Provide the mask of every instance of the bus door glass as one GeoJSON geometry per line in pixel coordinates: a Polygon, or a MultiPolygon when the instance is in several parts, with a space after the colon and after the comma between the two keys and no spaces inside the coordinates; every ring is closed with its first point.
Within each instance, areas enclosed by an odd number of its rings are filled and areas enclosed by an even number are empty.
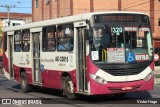
{"type": "Polygon", "coordinates": [[[42,82],[41,76],[40,65],[40,33],[38,32],[39,33],[35,33],[31,34],[33,35],[33,64],[34,78],[35,83],[39,83],[38,84],[42,82]]]}
{"type": "Polygon", "coordinates": [[[12,46],[13,42],[13,35],[9,35],[8,38],[9,36],[9,58],[10,56],[9,61],[9,69],[10,75],[10,79],[14,78],[13,65],[13,46],[12,48],[13,44],[12,46]]]}
{"type": "Polygon", "coordinates": [[[77,56],[78,60],[78,75],[79,81],[78,79],[79,83],[79,91],[80,91],[84,92],[88,90],[87,86],[86,71],[86,45],[85,30],[82,28],[78,28],[78,50],[77,48],[78,54],[78,58],[77,56]]]}

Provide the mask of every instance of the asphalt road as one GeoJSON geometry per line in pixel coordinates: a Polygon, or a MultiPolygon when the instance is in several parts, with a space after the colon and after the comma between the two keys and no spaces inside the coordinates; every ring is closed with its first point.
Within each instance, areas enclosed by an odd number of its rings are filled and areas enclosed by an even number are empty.
{"type": "Polygon", "coordinates": [[[136,92],[128,93],[124,98],[115,96],[116,95],[111,95],[91,96],[86,96],[78,95],[78,98],[73,100],[70,100],[62,96],[62,92],[58,90],[56,90],[44,88],[35,87],[35,91],[34,91],[27,93],[23,93],[21,92],[19,83],[13,80],[7,80],[1,73],[0,76],[0,97],[1,101],[3,99],[14,98],[17,102],[20,97],[23,101],[28,98],[27,102],[31,97],[35,102],[35,99],[43,99],[42,101],[40,100],[42,103],[46,103],[48,104],[36,105],[29,105],[16,103],[11,105],[12,104],[0,104],[0,107],[13,107],[17,106],[30,107],[42,107],[40,106],[45,107],[55,106],[62,107],[120,107],[134,107],[138,106],[153,107],[160,107],[160,85],[155,85],[154,90],[150,91],[140,92],[136,92]],[[155,103],[159,103],[159,104],[153,104],[155,103]]]}

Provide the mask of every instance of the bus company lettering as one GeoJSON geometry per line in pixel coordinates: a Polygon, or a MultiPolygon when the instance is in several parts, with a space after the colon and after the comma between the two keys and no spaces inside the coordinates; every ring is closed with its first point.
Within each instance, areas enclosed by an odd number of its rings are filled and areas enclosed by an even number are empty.
{"type": "Polygon", "coordinates": [[[135,60],[140,61],[145,60],[149,60],[149,54],[135,54],[135,60]]]}
{"type": "MultiPolygon", "coordinates": [[[[124,31],[137,31],[138,29],[138,27],[124,27],[124,31]]],[[[147,27],[143,27],[139,28],[139,31],[149,31],[149,28],[147,27]]]]}
{"type": "Polygon", "coordinates": [[[41,63],[42,62],[54,63],[54,59],[41,59],[41,63]]]}
{"type": "Polygon", "coordinates": [[[56,62],[68,62],[68,56],[56,56],[55,59],[56,62]]]}

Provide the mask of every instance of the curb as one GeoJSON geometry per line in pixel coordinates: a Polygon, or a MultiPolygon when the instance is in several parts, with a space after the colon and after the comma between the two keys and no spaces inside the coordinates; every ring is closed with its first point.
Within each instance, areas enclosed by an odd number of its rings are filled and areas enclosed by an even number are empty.
{"type": "Polygon", "coordinates": [[[0,70],[0,75],[4,75],[5,74],[1,71],[0,70]]]}
{"type": "Polygon", "coordinates": [[[160,75],[160,74],[154,74],[155,77],[160,75]]]}
{"type": "Polygon", "coordinates": [[[154,84],[159,85],[160,85],[160,78],[155,78],[154,80],[154,84]]]}

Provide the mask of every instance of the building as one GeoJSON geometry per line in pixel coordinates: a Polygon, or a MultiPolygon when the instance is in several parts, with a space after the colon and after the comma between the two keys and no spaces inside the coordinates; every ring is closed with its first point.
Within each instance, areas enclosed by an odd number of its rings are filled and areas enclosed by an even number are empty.
{"type": "Polygon", "coordinates": [[[9,13],[9,14],[5,12],[0,12],[0,63],[2,59],[1,60],[2,54],[2,47],[1,49],[2,45],[2,29],[3,27],[14,26],[23,24],[27,23],[31,23],[32,21],[32,14],[18,13],[9,13]],[[9,16],[9,20],[8,18],[9,16]]]}
{"type": "Polygon", "coordinates": [[[23,24],[27,23],[31,23],[32,21],[32,14],[20,13],[9,13],[9,14],[5,12],[0,12],[0,17],[1,23],[3,23],[1,27],[14,26],[23,24]],[[9,16],[9,20],[8,18],[9,16]]]}
{"type": "Polygon", "coordinates": [[[44,20],[55,18],[61,17],[68,16],[76,14],[84,13],[88,12],[97,11],[116,10],[118,10],[118,0],[114,0],[114,3],[113,0],[32,0],[32,8],[33,18],[33,22],[44,20]],[[113,5],[115,6],[112,6],[113,5]]]}
{"type": "MultiPolygon", "coordinates": [[[[32,0],[32,11],[33,17],[32,15],[33,22],[44,20],[61,17],[68,16],[76,14],[84,13],[88,12],[107,11],[131,11],[144,12],[150,15],[152,31],[153,35],[153,40],[155,52],[159,54],[160,56],[160,7],[160,0],[32,0]]],[[[160,65],[160,61],[155,63],[157,64],[155,65],[160,65]]]]}

